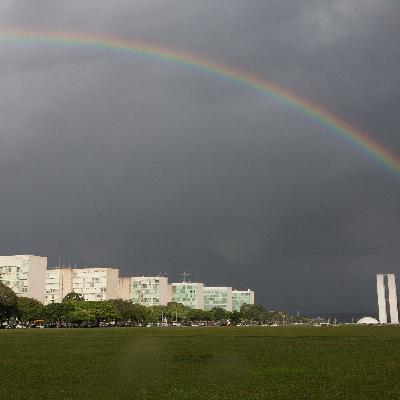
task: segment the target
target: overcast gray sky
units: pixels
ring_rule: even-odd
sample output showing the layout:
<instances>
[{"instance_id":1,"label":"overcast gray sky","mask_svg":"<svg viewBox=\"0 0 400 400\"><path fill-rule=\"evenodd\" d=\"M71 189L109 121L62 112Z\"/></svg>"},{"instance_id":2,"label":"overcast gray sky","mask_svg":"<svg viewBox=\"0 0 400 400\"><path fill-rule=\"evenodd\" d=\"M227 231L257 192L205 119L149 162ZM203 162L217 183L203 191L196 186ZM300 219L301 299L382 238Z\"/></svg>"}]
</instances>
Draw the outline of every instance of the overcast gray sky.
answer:
<instances>
[{"instance_id":1,"label":"overcast gray sky","mask_svg":"<svg viewBox=\"0 0 400 400\"><path fill-rule=\"evenodd\" d=\"M49 256L49 266L57 266L59 256L79 265L118 265L123 275L167 273L174 282L183 270L191 272L191 280L256 290L256 301L272 309L308 312L376 311L375 276L376 272L396 272L400 283L400 179L327 128L274 99L261 95L253 90L180 65L103 50L0 41L0 188L0 254L29 253ZM197 54L247 71L277 83L322 106L369 133L382 144L400 156L400 46L400 5L398 1L350 0L309 1L277 0L201 0L197 1L153 0L34 0L3 0L0 4L0 26L29 27L111 35L143 40Z\"/></svg>"}]
</instances>

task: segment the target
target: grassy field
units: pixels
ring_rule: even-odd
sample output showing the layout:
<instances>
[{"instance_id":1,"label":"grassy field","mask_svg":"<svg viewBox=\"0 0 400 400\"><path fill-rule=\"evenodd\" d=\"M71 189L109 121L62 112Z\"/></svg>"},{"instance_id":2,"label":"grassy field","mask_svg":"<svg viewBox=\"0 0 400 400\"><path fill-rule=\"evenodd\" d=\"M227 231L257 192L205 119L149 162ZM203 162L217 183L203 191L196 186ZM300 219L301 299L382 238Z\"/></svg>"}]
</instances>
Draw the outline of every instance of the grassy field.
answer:
<instances>
[{"instance_id":1,"label":"grassy field","mask_svg":"<svg viewBox=\"0 0 400 400\"><path fill-rule=\"evenodd\" d=\"M0 399L250 399L400 399L400 327L374 327L344 326L340 327L201 328L139 328L0 330Z\"/></svg>"}]
</instances>

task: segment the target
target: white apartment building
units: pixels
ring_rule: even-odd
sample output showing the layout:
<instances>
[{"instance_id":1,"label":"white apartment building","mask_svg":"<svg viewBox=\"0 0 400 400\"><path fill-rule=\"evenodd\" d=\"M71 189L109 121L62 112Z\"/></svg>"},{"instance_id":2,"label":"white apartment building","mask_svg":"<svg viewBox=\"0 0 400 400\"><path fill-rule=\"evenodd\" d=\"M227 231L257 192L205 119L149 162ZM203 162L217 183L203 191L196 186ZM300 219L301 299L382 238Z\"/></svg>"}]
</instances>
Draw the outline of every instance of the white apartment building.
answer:
<instances>
[{"instance_id":1,"label":"white apartment building","mask_svg":"<svg viewBox=\"0 0 400 400\"><path fill-rule=\"evenodd\" d=\"M62 302L63 298L69 293L72 292L72 268L59 268L47 270L46 274L45 293L45 304Z\"/></svg>"},{"instance_id":2,"label":"white apartment building","mask_svg":"<svg viewBox=\"0 0 400 400\"><path fill-rule=\"evenodd\" d=\"M120 297L126 300L130 300L134 303L148 306L159 305L166 305L170 301L168 279L165 277L158 276L152 277L136 277L120 278Z\"/></svg>"},{"instance_id":3,"label":"white apartment building","mask_svg":"<svg viewBox=\"0 0 400 400\"><path fill-rule=\"evenodd\" d=\"M59 302L69 293L74 292L83 295L84 299L88 301L93 301L115 299L119 297L119 269L115 268L101 267L92 267L88 268L63 268L51 269L46 271L45 293L45 300L46 304L50 303Z\"/></svg>"},{"instance_id":4,"label":"white apartment building","mask_svg":"<svg viewBox=\"0 0 400 400\"><path fill-rule=\"evenodd\" d=\"M44 303L45 299L45 292L44 292L47 263L47 257L36 256L32 255L12 255L10 256L0 256L0 281L1 281L15 292L17 296L34 298Z\"/></svg>"},{"instance_id":5,"label":"white apartment building","mask_svg":"<svg viewBox=\"0 0 400 400\"><path fill-rule=\"evenodd\" d=\"M114 299L118 298L119 290L119 269L115 268L101 267L92 267L88 268L72 269L72 291L83 295L86 301L94 301Z\"/></svg>"},{"instance_id":6,"label":"white apartment building","mask_svg":"<svg viewBox=\"0 0 400 400\"><path fill-rule=\"evenodd\" d=\"M210 310L216 307L222 308L228 311L232 311L232 287L204 287L204 310Z\"/></svg>"},{"instance_id":7,"label":"white apartment building","mask_svg":"<svg viewBox=\"0 0 400 400\"><path fill-rule=\"evenodd\" d=\"M249 289L245 291L235 290L232 291L232 301L233 311L240 311L241 306L244 304L249 304L253 305L254 303L254 291L253 291Z\"/></svg>"},{"instance_id":8,"label":"white apartment building","mask_svg":"<svg viewBox=\"0 0 400 400\"><path fill-rule=\"evenodd\" d=\"M172 301L175 302L180 303L188 307L195 309L204 309L204 283L181 282L183 283L172 283L171 288L172 293L171 294Z\"/></svg>"},{"instance_id":9,"label":"white apartment building","mask_svg":"<svg viewBox=\"0 0 400 400\"><path fill-rule=\"evenodd\" d=\"M10 256L0 256L0 281L13 290L18 296L35 298L45 304L61 302L65 295L71 292L82 294L85 300L94 301L120 298L147 306L164 305L171 301L180 303L191 308L209 310L215 307L220 307L229 311L234 310L239 311L242 304L254 304L254 292L250 290L244 291L233 290L229 287L204 287L203 283L184 282L168 284L168 278L159 276L151 277L129 277L119 278L119 269L106 267L66 268L47 269L47 257L28 255L12 255Z\"/></svg>"}]
</instances>

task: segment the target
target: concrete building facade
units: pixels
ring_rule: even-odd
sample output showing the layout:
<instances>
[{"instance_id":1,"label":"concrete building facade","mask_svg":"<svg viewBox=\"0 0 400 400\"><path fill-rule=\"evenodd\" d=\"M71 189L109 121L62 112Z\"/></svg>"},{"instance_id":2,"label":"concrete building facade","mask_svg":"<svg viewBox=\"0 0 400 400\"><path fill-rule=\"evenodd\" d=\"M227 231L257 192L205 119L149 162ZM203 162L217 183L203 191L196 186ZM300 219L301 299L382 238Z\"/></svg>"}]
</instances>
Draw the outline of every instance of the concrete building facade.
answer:
<instances>
[{"instance_id":1,"label":"concrete building facade","mask_svg":"<svg viewBox=\"0 0 400 400\"><path fill-rule=\"evenodd\" d=\"M399 322L397 291L395 279L395 274L377 274L377 294L378 300L379 318L379 322L382 324L390 323L393 324L398 324ZM389 315L390 320L391 321L387 320Z\"/></svg>"},{"instance_id":2,"label":"concrete building facade","mask_svg":"<svg viewBox=\"0 0 400 400\"><path fill-rule=\"evenodd\" d=\"M120 277L119 280L118 294L118 298L125 300L131 300L131 277Z\"/></svg>"},{"instance_id":3,"label":"concrete building facade","mask_svg":"<svg viewBox=\"0 0 400 400\"><path fill-rule=\"evenodd\" d=\"M147 277L119 277L119 268L105 267L61 268L47 269L47 257L28 255L12 255L10 256L0 256L0 281L13 290L18 296L35 298L45 304L61 302L67 294L73 292L83 295L84 299L88 301L95 301L121 298L139 304L148 306L159 305L165 305L171 301L179 303L191 308L209 310L215 307L220 307L229 311L240 310L241 304L254 304L254 291L234 291L229 287L204 287L203 283L186 282L169 284L167 278L159 276ZM396 289L394 279L388 274L391 321L396 321L397 305ZM385 304L385 298L380 295L379 283L382 278L378 278L378 299ZM386 318L382 314L382 321Z\"/></svg>"},{"instance_id":4,"label":"concrete building facade","mask_svg":"<svg viewBox=\"0 0 400 400\"><path fill-rule=\"evenodd\" d=\"M72 292L72 268L58 268L56 269L51 269L46 271L45 294L45 304L62 302L63 298L69 293Z\"/></svg>"},{"instance_id":5,"label":"concrete building facade","mask_svg":"<svg viewBox=\"0 0 400 400\"><path fill-rule=\"evenodd\" d=\"M204 287L204 310L208 311L215 307L219 307L224 309L228 311L232 311L232 287Z\"/></svg>"},{"instance_id":6,"label":"concrete building facade","mask_svg":"<svg viewBox=\"0 0 400 400\"><path fill-rule=\"evenodd\" d=\"M72 269L72 291L76 293L82 294L87 301L94 301L114 299L118 298L119 292L119 269L106 267L84 267L86 268Z\"/></svg>"},{"instance_id":7,"label":"concrete building facade","mask_svg":"<svg viewBox=\"0 0 400 400\"><path fill-rule=\"evenodd\" d=\"M194 309L204 309L204 283L181 282L183 283L171 283L171 299L173 302L177 302Z\"/></svg>"},{"instance_id":8,"label":"concrete building facade","mask_svg":"<svg viewBox=\"0 0 400 400\"><path fill-rule=\"evenodd\" d=\"M249 289L245 291L235 290L232 291L232 310L235 311L240 311L242 305L245 304L249 304L253 305L254 303L254 291L253 291Z\"/></svg>"},{"instance_id":9,"label":"concrete building facade","mask_svg":"<svg viewBox=\"0 0 400 400\"><path fill-rule=\"evenodd\" d=\"M45 285L47 262L47 257L44 257L32 255L12 255L10 256L0 256L0 279L5 285L9 287L15 292L17 296L34 298L44 303L45 301Z\"/></svg>"},{"instance_id":10,"label":"concrete building facade","mask_svg":"<svg viewBox=\"0 0 400 400\"><path fill-rule=\"evenodd\" d=\"M165 277L158 276L152 277L146 277L130 277L130 284L129 299L134 303L143 305L147 306L160 305L166 305L170 300L169 296L168 279Z\"/></svg>"},{"instance_id":11,"label":"concrete building facade","mask_svg":"<svg viewBox=\"0 0 400 400\"><path fill-rule=\"evenodd\" d=\"M64 297L69 293L74 292L83 295L84 299L88 301L94 301L114 299L119 298L119 269L115 268L101 267L89 267L87 268L64 268L50 269L46 271L45 294L45 300L46 304L50 303L61 302Z\"/></svg>"}]
</instances>

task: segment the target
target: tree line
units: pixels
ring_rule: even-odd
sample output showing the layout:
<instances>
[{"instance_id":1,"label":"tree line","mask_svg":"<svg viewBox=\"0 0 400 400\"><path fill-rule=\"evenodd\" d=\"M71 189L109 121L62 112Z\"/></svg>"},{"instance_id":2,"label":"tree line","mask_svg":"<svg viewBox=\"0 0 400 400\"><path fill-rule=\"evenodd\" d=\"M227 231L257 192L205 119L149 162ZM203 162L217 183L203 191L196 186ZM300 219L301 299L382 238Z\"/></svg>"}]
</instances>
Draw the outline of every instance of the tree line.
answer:
<instances>
[{"instance_id":1,"label":"tree line","mask_svg":"<svg viewBox=\"0 0 400 400\"><path fill-rule=\"evenodd\" d=\"M262 324L285 323L289 317L285 313L268 311L261 305L253 305L243 304L240 311L230 311L217 307L207 311L199 309L192 309L179 303L171 302L164 306L145 306L120 299L101 301L85 301L80 294L74 293L67 294L61 303L52 303L44 305L36 299L21 297L17 297L13 291L0 282L0 322L14 319L26 324L38 321L54 326L98 326L104 323L111 323L122 326L143 326L149 324L174 324L191 325L196 323L209 324Z\"/></svg>"}]
</instances>

